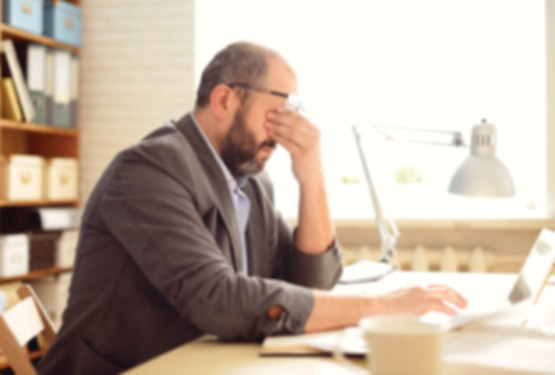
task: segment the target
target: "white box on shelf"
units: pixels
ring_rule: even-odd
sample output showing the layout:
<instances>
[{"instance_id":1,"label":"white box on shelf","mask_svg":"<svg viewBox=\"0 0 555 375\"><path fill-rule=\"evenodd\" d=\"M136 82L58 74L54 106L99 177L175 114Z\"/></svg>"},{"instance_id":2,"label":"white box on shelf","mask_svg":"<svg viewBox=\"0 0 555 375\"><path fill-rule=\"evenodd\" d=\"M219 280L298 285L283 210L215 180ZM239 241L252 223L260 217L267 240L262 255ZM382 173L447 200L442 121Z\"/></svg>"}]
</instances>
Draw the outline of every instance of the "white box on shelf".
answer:
<instances>
[{"instance_id":1,"label":"white box on shelf","mask_svg":"<svg viewBox=\"0 0 555 375\"><path fill-rule=\"evenodd\" d=\"M63 231L59 240L57 252L56 256L57 266L60 267L73 267L75 258L77 243L78 242L79 230L75 229L76 230L65 230Z\"/></svg>"},{"instance_id":2,"label":"white box on shelf","mask_svg":"<svg viewBox=\"0 0 555 375\"><path fill-rule=\"evenodd\" d=\"M28 237L24 234L15 234L9 235L0 236L0 277L10 277L25 274L29 272L29 244Z\"/></svg>"},{"instance_id":3,"label":"white box on shelf","mask_svg":"<svg viewBox=\"0 0 555 375\"><path fill-rule=\"evenodd\" d=\"M42 157L33 155L13 154L8 159L2 158L0 161L0 176L2 176L0 184L0 198L10 201L26 201L41 200L43 197L43 180L44 160Z\"/></svg>"},{"instance_id":4,"label":"white box on shelf","mask_svg":"<svg viewBox=\"0 0 555 375\"><path fill-rule=\"evenodd\" d=\"M74 158L56 157L48 160L46 164L46 191L45 193L46 199L53 201L61 201L76 200L78 196L78 161Z\"/></svg>"}]
</instances>

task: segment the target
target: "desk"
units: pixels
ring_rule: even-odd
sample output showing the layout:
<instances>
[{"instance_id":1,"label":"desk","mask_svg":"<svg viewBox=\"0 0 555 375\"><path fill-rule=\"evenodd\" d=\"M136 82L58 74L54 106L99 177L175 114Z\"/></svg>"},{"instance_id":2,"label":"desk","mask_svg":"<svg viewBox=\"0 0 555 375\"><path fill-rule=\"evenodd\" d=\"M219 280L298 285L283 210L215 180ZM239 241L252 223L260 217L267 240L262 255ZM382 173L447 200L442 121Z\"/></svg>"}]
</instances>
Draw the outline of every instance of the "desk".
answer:
<instances>
[{"instance_id":1,"label":"desk","mask_svg":"<svg viewBox=\"0 0 555 375\"><path fill-rule=\"evenodd\" d=\"M340 364L329 357L258 357L260 345L255 343L222 343L210 336L205 336L195 341L181 346L132 369L123 375L179 374L186 373L192 374L263 375L329 374L340 375L357 373L353 369ZM338 293L354 292L377 293L406 284L422 284L442 282L457 287L469 296L486 299L487 295L483 290L494 290L505 294L511 287L516 275L510 274L464 274L396 272L379 283L338 286L334 291ZM555 279L553 276L537 304L541 307L531 320L531 324L555 327ZM509 374L505 372L488 371L487 374ZM355 361L360 367L365 363L361 358ZM457 374L465 374L463 369ZM476 373L471 370L468 374Z\"/></svg>"}]
</instances>

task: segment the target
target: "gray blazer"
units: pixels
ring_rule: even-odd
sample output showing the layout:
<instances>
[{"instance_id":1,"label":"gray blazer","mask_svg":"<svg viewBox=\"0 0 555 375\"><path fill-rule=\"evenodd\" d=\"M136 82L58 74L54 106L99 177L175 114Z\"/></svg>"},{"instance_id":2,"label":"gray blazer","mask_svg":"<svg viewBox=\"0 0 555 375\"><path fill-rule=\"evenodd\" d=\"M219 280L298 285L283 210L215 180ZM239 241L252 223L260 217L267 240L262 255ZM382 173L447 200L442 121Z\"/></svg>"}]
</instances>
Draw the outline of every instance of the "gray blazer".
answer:
<instances>
[{"instance_id":1,"label":"gray blazer","mask_svg":"<svg viewBox=\"0 0 555 375\"><path fill-rule=\"evenodd\" d=\"M90 198L84 213L68 305L63 317L64 322L54 344L38 364L39 374L112 374L128 368L206 333L214 334L224 340L259 340L270 334L301 333L313 304L313 295L309 288L331 288L341 275L341 253L336 243L323 255L308 255L294 248L292 231L273 207L272 187L264 174L250 177L244 189L251 202L251 210L246 235L249 275L240 272L242 251L237 221L230 192L222 172L190 114L177 121L159 128L137 144L118 154L101 177ZM286 310L276 322L268 318L266 312L275 304L283 305Z\"/></svg>"}]
</instances>

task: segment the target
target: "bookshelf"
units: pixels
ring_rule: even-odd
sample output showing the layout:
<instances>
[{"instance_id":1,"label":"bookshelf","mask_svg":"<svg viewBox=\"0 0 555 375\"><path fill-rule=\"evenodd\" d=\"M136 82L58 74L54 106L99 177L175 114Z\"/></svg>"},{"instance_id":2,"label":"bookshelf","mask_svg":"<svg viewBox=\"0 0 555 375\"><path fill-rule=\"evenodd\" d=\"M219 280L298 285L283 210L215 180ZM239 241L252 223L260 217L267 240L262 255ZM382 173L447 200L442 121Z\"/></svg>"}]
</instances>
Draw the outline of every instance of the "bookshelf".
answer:
<instances>
[{"instance_id":1,"label":"bookshelf","mask_svg":"<svg viewBox=\"0 0 555 375\"><path fill-rule=\"evenodd\" d=\"M52 124L42 124L23 121L17 121L7 118L3 111L0 115L0 159L7 160L12 154L37 155L45 158L58 157L68 157L76 159L79 166L79 131L78 124L72 122L70 128L57 127ZM22 30L0 22L0 42L9 39L17 45L25 45L30 42L55 49L69 52L79 58L80 51L78 47L60 42L54 39ZM79 206L79 196L76 200L60 201L50 201L45 199L20 201L10 201L0 198L0 213L4 210L26 210L30 207L52 206L75 207ZM71 272L71 267L55 267L30 272L26 274L7 278L0 278L0 289L3 284L14 282L22 282ZM0 217L0 234L6 233L7 222L11 217L11 211L2 216L4 223ZM3 52L0 67L0 75L5 76L9 71L6 59ZM2 12L4 0L0 0L0 21L3 21ZM81 0L65 0L80 7ZM24 63L20 61L22 70L26 69ZM0 91L0 100L4 92ZM53 0L54 4L60 0ZM4 183L2 176L0 183Z\"/></svg>"},{"instance_id":2,"label":"bookshelf","mask_svg":"<svg viewBox=\"0 0 555 375\"><path fill-rule=\"evenodd\" d=\"M36 155L45 158L75 158L79 167L79 128L77 123L76 116L66 117L69 121L70 127L55 126L54 121L50 123L36 123L23 120L12 120L3 110L0 114L0 160L7 160L13 154ZM17 222L18 217L31 208L59 206L66 207L79 207L79 196L75 199L63 201L58 200L52 201L46 199L18 201L12 201L0 198L0 234L12 233L11 222ZM72 45L66 44L45 36L21 30L4 23L0 22L0 42L7 40L12 40L15 47L26 51L29 43L37 44L56 51L64 51L79 59L80 49ZM45 278L59 276L72 272L72 267L54 267L40 269L31 271L26 274L9 277L0 277L0 287L8 288L15 283L38 281ZM0 65L0 76L12 76L13 72L8 65L7 54L2 51L2 57ZM9 365L0 354L0 374L10 373ZM31 359L40 358L44 352L42 347L28 352ZM24 72L29 61L19 59L19 63ZM3 21L2 12L5 0L0 0L0 20ZM69 3L80 6L81 0L65 0ZM33 228L23 228L22 232L26 231ZM4 92L0 90L0 101ZM3 175L0 183L5 183ZM52 0L54 4L60 0ZM49 78L45 77L47 83Z\"/></svg>"},{"instance_id":3,"label":"bookshelf","mask_svg":"<svg viewBox=\"0 0 555 375\"><path fill-rule=\"evenodd\" d=\"M61 128L46 124L37 124L12 120L5 118L3 113L0 117L0 157L6 158L12 154L20 154L39 155L45 157L71 157L79 160L79 133L77 124L72 124L75 128ZM18 29L0 22L0 41L10 39L17 43L22 42L37 43L45 46L68 51L75 55L79 55L79 48L59 42L51 38ZM0 208L22 206L20 207L62 205L78 206L79 200L64 202L51 202L43 200L37 201L11 202L0 199ZM67 0L67 2L80 6L80 0ZM6 69L5 60L0 67L0 74ZM2 7L4 0L0 0L0 16L2 11ZM0 221L0 233L3 225ZM56 4L59 0L52 1Z\"/></svg>"}]
</instances>

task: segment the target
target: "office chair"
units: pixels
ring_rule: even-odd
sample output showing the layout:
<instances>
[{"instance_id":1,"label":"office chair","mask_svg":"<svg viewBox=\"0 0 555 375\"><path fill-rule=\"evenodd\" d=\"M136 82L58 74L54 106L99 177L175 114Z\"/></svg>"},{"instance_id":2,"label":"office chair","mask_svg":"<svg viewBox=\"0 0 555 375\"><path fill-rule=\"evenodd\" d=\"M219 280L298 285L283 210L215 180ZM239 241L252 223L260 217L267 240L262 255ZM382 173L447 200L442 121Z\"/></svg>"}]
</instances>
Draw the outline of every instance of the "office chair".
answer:
<instances>
[{"instance_id":1,"label":"office chair","mask_svg":"<svg viewBox=\"0 0 555 375\"><path fill-rule=\"evenodd\" d=\"M37 373L34 366L23 347L33 338L41 334L48 347L53 343L56 333L52 323L45 310L32 288L28 285L22 285L16 290L21 301L0 314L0 348L7 359L9 364L16 375L36 375Z\"/></svg>"}]
</instances>

